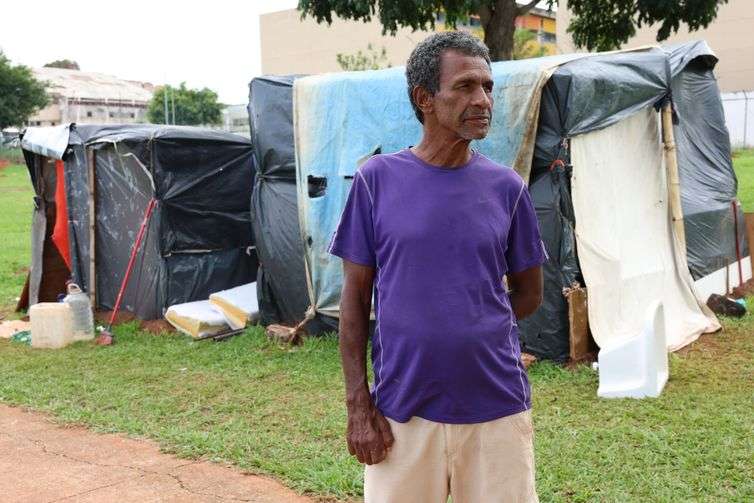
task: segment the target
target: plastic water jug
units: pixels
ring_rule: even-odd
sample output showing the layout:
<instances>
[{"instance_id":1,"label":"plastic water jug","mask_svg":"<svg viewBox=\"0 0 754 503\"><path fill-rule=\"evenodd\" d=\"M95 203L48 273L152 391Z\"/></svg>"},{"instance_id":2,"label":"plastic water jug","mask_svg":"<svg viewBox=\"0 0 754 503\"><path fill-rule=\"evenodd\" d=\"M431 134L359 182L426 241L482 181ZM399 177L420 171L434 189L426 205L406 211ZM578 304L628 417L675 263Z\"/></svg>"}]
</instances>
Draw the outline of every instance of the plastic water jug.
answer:
<instances>
[{"instance_id":1,"label":"plastic water jug","mask_svg":"<svg viewBox=\"0 0 754 503\"><path fill-rule=\"evenodd\" d=\"M73 326L73 341L90 340L94 338L94 327L93 314L91 304L87 294L83 292L77 284L73 283L68 283L68 294L64 299L64 303L70 306Z\"/></svg>"},{"instance_id":2,"label":"plastic water jug","mask_svg":"<svg viewBox=\"0 0 754 503\"><path fill-rule=\"evenodd\" d=\"M31 346L37 348L61 348L73 341L73 331L72 314L70 306L66 303L39 303L30 307L29 312L31 327Z\"/></svg>"}]
</instances>

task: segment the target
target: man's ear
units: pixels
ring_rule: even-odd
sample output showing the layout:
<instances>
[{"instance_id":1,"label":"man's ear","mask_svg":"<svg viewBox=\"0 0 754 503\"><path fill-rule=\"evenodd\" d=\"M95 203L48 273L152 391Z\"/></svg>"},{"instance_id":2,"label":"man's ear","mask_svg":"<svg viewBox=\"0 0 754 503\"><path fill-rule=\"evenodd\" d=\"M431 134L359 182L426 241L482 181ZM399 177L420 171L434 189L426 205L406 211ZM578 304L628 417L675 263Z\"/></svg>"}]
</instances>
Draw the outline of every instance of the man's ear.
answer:
<instances>
[{"instance_id":1,"label":"man's ear","mask_svg":"<svg viewBox=\"0 0 754 503\"><path fill-rule=\"evenodd\" d=\"M415 86L412 91L412 98L416 106L420 109L422 113L425 117L429 114L433 114L433 106L434 96L425 88L421 86Z\"/></svg>"}]
</instances>

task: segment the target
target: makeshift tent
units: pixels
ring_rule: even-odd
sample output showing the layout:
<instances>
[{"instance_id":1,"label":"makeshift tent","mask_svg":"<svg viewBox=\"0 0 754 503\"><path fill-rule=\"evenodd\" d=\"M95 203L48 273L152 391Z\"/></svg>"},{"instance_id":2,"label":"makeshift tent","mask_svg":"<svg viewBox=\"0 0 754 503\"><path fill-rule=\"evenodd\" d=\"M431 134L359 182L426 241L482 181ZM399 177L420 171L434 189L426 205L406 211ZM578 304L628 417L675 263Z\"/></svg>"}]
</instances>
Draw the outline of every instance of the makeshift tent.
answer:
<instances>
[{"instance_id":1,"label":"makeshift tent","mask_svg":"<svg viewBox=\"0 0 754 503\"><path fill-rule=\"evenodd\" d=\"M736 262L733 207L736 191L736 180L730 157L730 145L722 111L722 106L712 70L717 60L705 42L692 42L659 50L598 55L570 62L559 67L543 89L530 187L551 259L543 268L546 286L543 306L533 315L521 323L522 340L525 350L542 357L563 360L568 357L568 304L561 292L575 282L584 283L577 258L574 225L579 228L571 200L571 175L570 138L610 126L658 103L667 96L672 96L678 120L674 128L678 158L689 267L696 280L729 263ZM613 178L603 181L618 180L627 186L640 178L628 173L619 178L618 166L622 160L610 154L612 165L603 167ZM637 194L624 189L612 197L604 188L592 187L596 191L601 191L606 202L617 204L620 194ZM644 153L637 143L629 145L628 159L634 160ZM649 245L656 241L641 241L642 248L636 250L636 256L651 255ZM604 298L591 288L590 305ZM698 284L703 302L712 292ZM629 141L624 137L623 142L611 147L614 153ZM626 300L613 298L616 311ZM615 241L627 235L612 230ZM743 243L743 224L738 229L740 243ZM663 180L644 179L644 181L664 184ZM619 291L615 284L606 295ZM607 155L610 151L592 146ZM674 315L666 309L669 320ZM742 247L742 256L749 254Z\"/></svg>"},{"instance_id":2,"label":"makeshift tent","mask_svg":"<svg viewBox=\"0 0 754 503\"><path fill-rule=\"evenodd\" d=\"M121 307L143 319L158 319L170 305L208 298L211 293L254 281L257 267L249 213L249 206L254 174L250 141L242 136L199 128L149 125L68 125L50 128L28 128L22 136L22 146L36 194L32 238L32 257L28 289L30 306L64 291L64 282L69 277L96 298L97 308L113 308L137 233L150 201L156 201ZM58 255L63 258L52 265L58 267L63 260L67 269L50 283L50 255ZM90 273L94 264L95 288L91 288ZM95 216L93 228L89 225L92 208ZM64 239L53 236L67 234L67 247Z\"/></svg>"},{"instance_id":3,"label":"makeshift tent","mask_svg":"<svg viewBox=\"0 0 754 503\"><path fill-rule=\"evenodd\" d=\"M562 289L579 280L589 291L589 320L597 342L626 337L638 329L632 322L641 318L650 302L659 299L665 303L668 347L673 350L694 340L700 333L718 328L717 322L694 292L684 250L680 250L669 221L668 192L656 109L671 98L672 75L679 76L699 58L710 60L698 44L665 50L654 47L616 53L570 55L492 64L495 105L490 135L473 147L500 163L514 167L530 183L550 260L545 269L545 305L521 325L523 348L543 358L562 360L568 357L568 312ZM341 263L327 254L327 245L336 226L355 170L373 151L392 152L416 143L421 131L407 98L403 68L327 75L298 79L294 85L294 123L298 184L299 216L304 240L310 299L318 314L337 317L341 278ZM704 192L690 188L686 170L701 180L714 180L722 170L731 178L733 170L711 169L708 163L692 162L680 152L682 192L690 199L702 200L715 190L713 181ZM697 114L678 113L679 117L697 125L718 121L713 111L702 110ZM695 249L694 226L687 225L688 245ZM620 159L613 153L627 142L632 148ZM578 147L580 159L571 166L571 149ZM726 147L712 145L721 153Z\"/></svg>"}]
</instances>

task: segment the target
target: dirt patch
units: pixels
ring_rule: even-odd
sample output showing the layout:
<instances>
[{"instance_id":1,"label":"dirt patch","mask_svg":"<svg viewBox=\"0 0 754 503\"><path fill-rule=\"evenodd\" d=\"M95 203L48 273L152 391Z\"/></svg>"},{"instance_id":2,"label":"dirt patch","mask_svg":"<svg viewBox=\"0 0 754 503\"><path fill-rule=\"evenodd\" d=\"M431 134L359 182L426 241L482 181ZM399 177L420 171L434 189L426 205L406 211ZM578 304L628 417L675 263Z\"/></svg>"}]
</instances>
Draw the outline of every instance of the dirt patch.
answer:
<instances>
[{"instance_id":1,"label":"dirt patch","mask_svg":"<svg viewBox=\"0 0 754 503\"><path fill-rule=\"evenodd\" d=\"M0 458L0 472L33 475L4 477L2 502L55 501L60 500L86 502L116 501L126 503L150 501L199 502L216 503L239 501L263 503L313 503L313 499L297 494L273 479L244 472L233 466L200 460L181 459L162 453L156 443L113 434L98 434L78 426L59 426L43 415L0 404L0 444L3 454Z\"/></svg>"},{"instance_id":2,"label":"dirt patch","mask_svg":"<svg viewBox=\"0 0 754 503\"><path fill-rule=\"evenodd\" d=\"M0 159L0 170L1 170L10 166L10 161L9 161L5 159Z\"/></svg>"},{"instance_id":3,"label":"dirt patch","mask_svg":"<svg viewBox=\"0 0 754 503\"><path fill-rule=\"evenodd\" d=\"M597 357L598 355L597 351L591 351L584 354L578 359L569 359L567 363L563 366L569 370L576 370L581 367L586 366L591 366L592 363L597 361Z\"/></svg>"},{"instance_id":4,"label":"dirt patch","mask_svg":"<svg viewBox=\"0 0 754 503\"><path fill-rule=\"evenodd\" d=\"M168 333L172 334L176 333L175 328L169 323L166 320L160 319L157 320L143 321L140 322L140 328L145 331L149 332L156 335L164 333Z\"/></svg>"},{"instance_id":5,"label":"dirt patch","mask_svg":"<svg viewBox=\"0 0 754 503\"><path fill-rule=\"evenodd\" d=\"M176 332L173 326L163 319L151 320L140 320L132 313L124 311L120 311L117 315L113 325L118 325L138 320L140 329L155 335L163 333L174 333ZM95 313L95 321L99 324L105 326L109 323L113 311L104 311L100 310Z\"/></svg>"},{"instance_id":6,"label":"dirt patch","mask_svg":"<svg viewBox=\"0 0 754 503\"><path fill-rule=\"evenodd\" d=\"M674 354L685 357L694 352L699 352L717 354L726 350L724 345L720 342L719 335L723 332L720 330L713 333L703 334L694 342L678 350Z\"/></svg>"}]
</instances>

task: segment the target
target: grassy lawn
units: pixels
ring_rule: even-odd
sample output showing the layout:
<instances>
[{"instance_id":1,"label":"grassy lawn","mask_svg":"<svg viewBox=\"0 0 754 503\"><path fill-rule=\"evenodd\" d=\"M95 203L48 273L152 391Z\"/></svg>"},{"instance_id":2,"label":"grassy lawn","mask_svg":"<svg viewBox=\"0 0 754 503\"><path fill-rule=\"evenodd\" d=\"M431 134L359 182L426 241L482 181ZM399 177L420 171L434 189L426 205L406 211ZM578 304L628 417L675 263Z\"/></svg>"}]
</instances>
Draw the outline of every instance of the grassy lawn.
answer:
<instances>
[{"instance_id":1,"label":"grassy lawn","mask_svg":"<svg viewBox=\"0 0 754 503\"><path fill-rule=\"evenodd\" d=\"M33 204L33 191L27 169L17 164L0 170L0 234L3 238L0 247L0 315L8 313L9 307L15 307L15 300L20 294L27 275L30 255L31 238L30 233Z\"/></svg>"},{"instance_id":2,"label":"grassy lawn","mask_svg":"<svg viewBox=\"0 0 754 503\"><path fill-rule=\"evenodd\" d=\"M740 150L734 153L734 166L738 180L738 194L745 212L754 212L754 149L748 149L746 150Z\"/></svg>"},{"instance_id":3,"label":"grassy lawn","mask_svg":"<svg viewBox=\"0 0 754 503\"><path fill-rule=\"evenodd\" d=\"M133 324L117 327L118 345L101 349L82 343L57 351L41 351L0 340L0 402L47 411L62 421L80 423L102 431L114 431L154 439L167 451L186 456L229 461L249 471L273 475L295 489L331 499L358 498L361 486L361 467L347 455L343 438L345 415L336 338L309 339L302 347L292 350L269 343L259 328L251 328L243 335L221 343L195 342L180 336L154 336L139 332ZM647 400L597 400L597 374L586 366L571 371L548 363L535 363L530 372L533 387L538 487L542 502L619 502L754 501L754 391L754 315L738 321L724 320L725 329L671 356L671 379L660 398ZM0 224L4 236L18 236L19 247L0 247L0 273L3 281L2 302L17 295L24 278L14 273L28 262L29 191L9 190L28 183L20 167L0 171ZM6 217L8 204L14 205L14 218ZM750 199L744 204L754 204L754 184Z\"/></svg>"}]
</instances>

